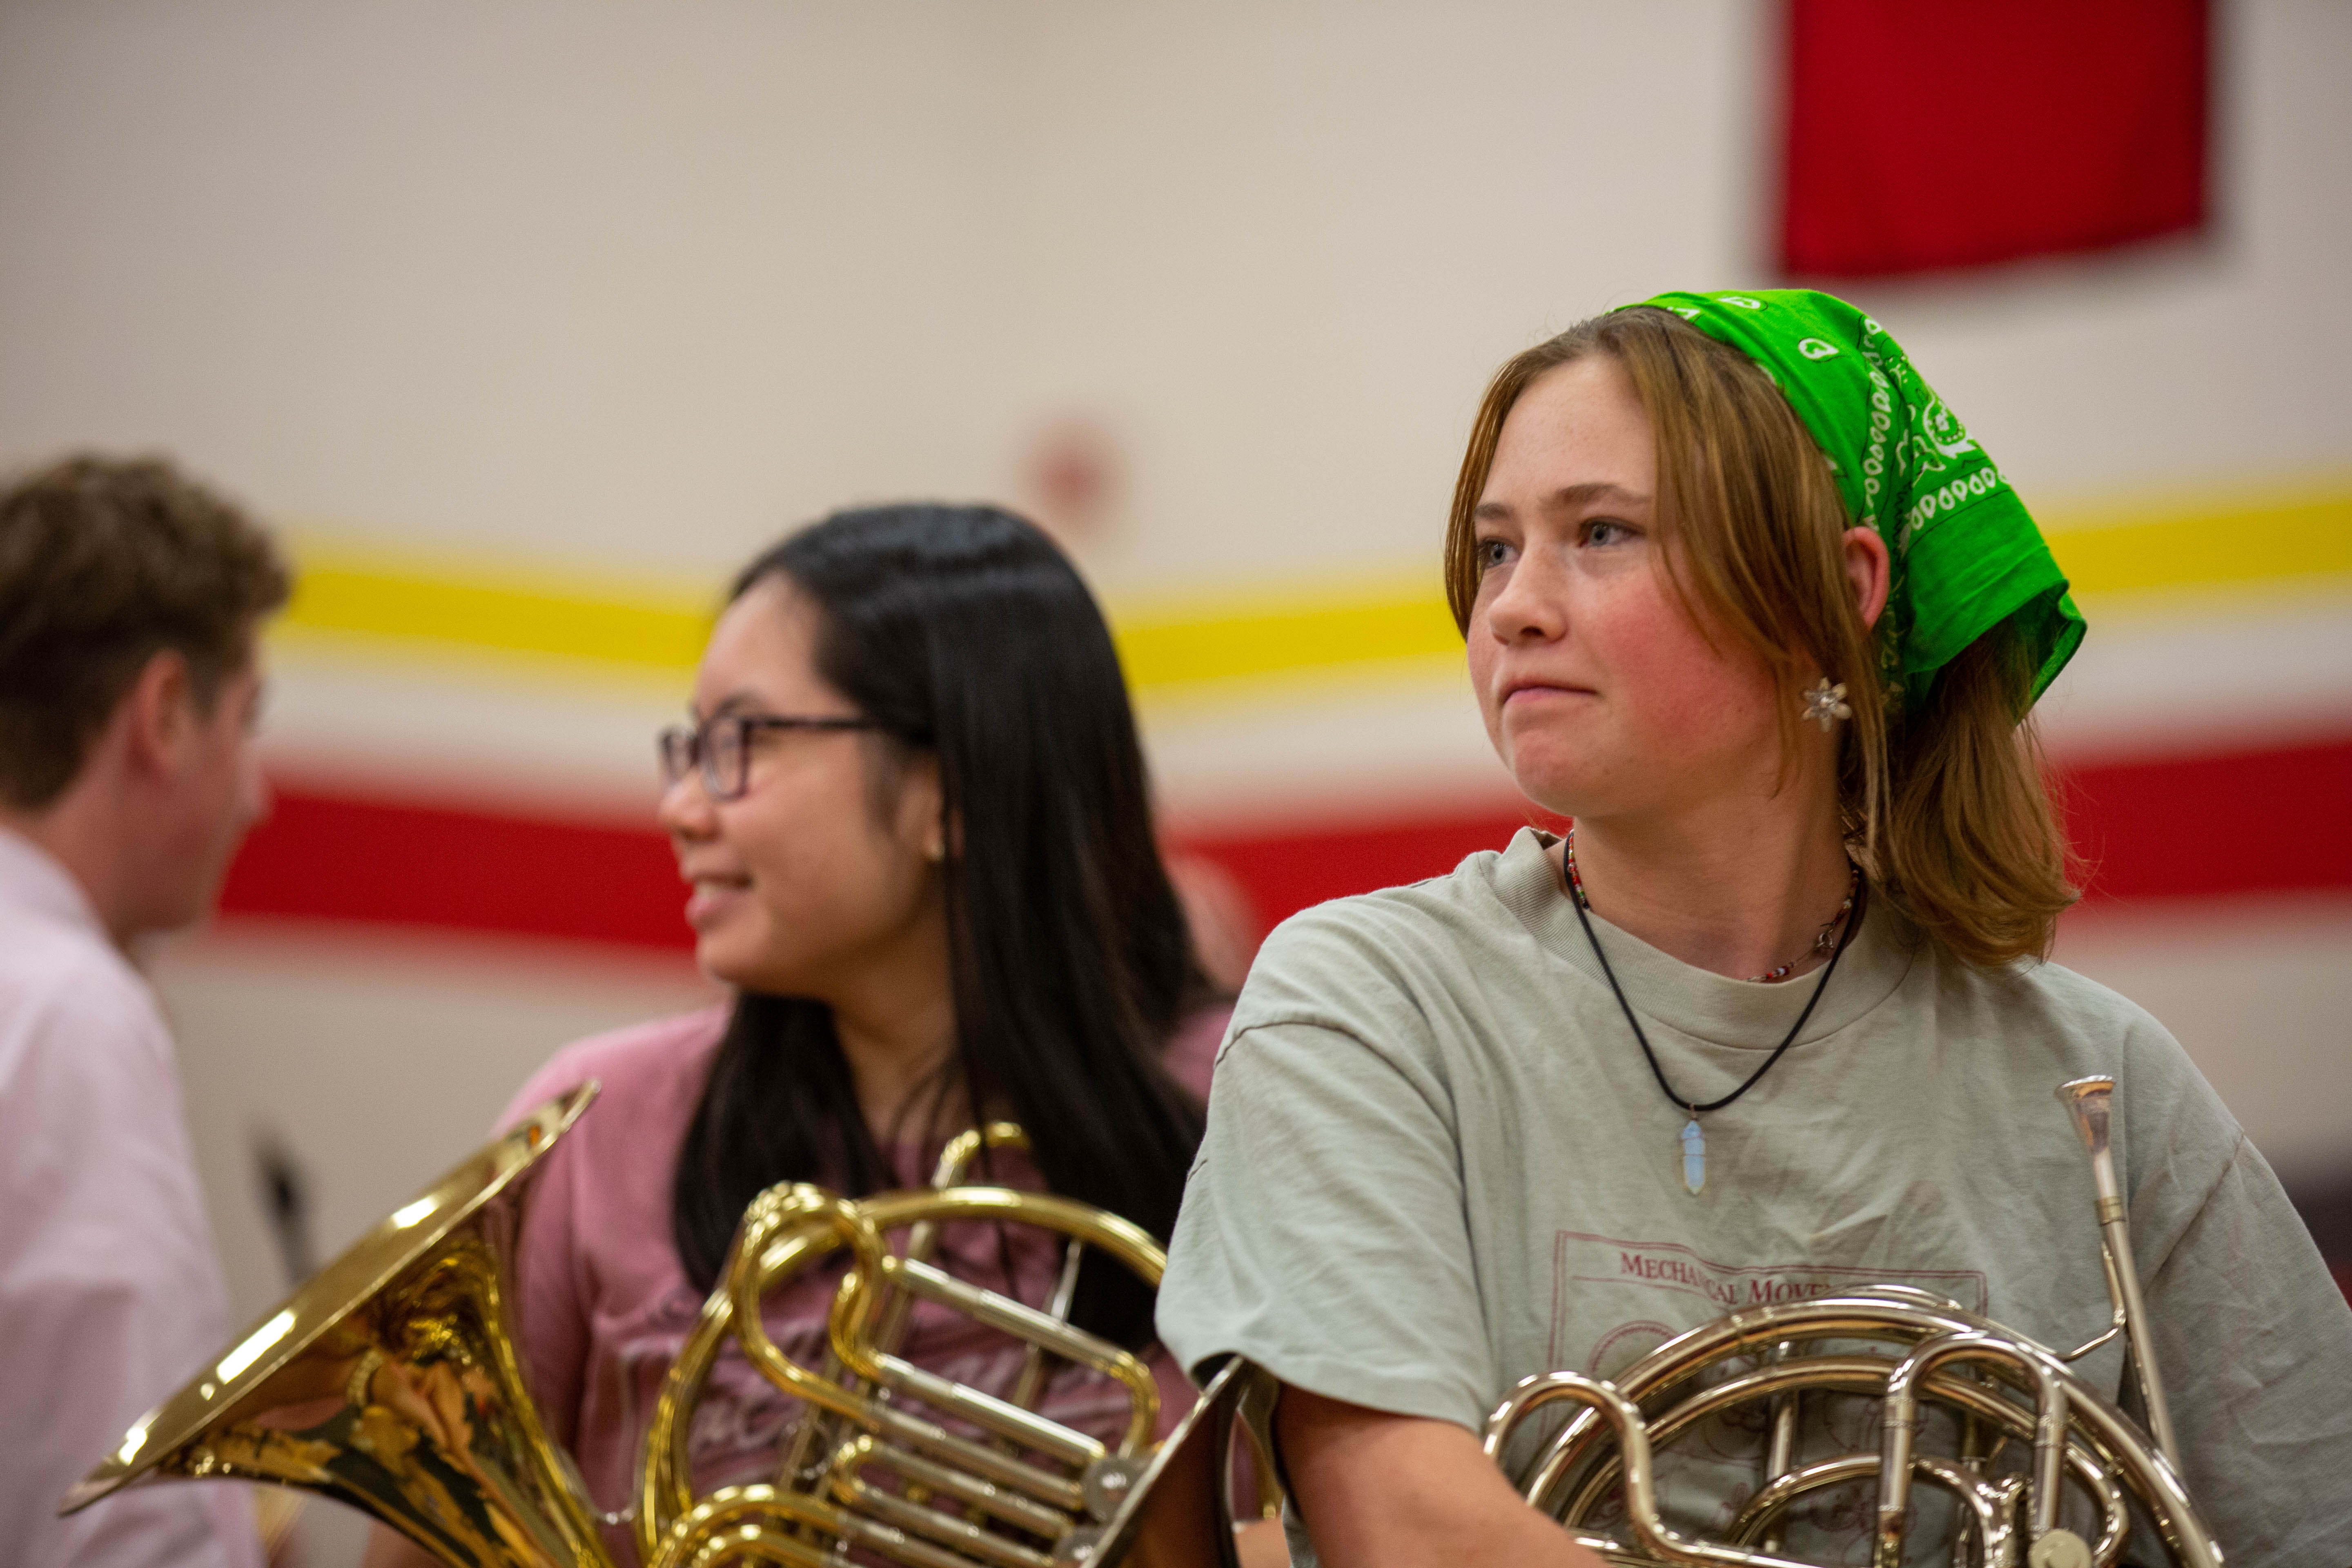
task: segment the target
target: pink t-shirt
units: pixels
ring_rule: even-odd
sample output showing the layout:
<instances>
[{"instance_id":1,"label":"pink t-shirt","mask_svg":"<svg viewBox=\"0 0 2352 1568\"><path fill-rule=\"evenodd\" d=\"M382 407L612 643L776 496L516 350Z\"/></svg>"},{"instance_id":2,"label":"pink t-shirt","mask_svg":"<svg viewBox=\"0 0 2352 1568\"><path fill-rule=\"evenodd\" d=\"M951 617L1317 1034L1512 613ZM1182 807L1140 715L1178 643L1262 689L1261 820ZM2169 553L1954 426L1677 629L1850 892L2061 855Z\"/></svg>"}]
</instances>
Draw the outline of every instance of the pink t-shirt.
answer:
<instances>
[{"instance_id":1,"label":"pink t-shirt","mask_svg":"<svg viewBox=\"0 0 2352 1568\"><path fill-rule=\"evenodd\" d=\"M521 1088L501 1124L593 1078L602 1082L601 1096L541 1163L517 1257L517 1327L526 1371L552 1436L572 1450L595 1507L616 1512L635 1499L642 1439L665 1375L696 1321L705 1297L688 1281L673 1241L671 1202L676 1162L723 1032L728 1010L723 1005L583 1040L562 1049ZM781 1436L800 1407L730 1351L719 1362L690 1427L696 1490L773 1478ZM1009 1391L1024 1360L1018 1344L950 1312L919 1305L899 1353L935 1373L1001 1394ZM811 1269L769 1296L764 1319L781 1350L804 1365L818 1366L825 1351L824 1315L841 1270L839 1265ZM1126 1417L1125 1397L1112 1381L1085 1368L1061 1367L1040 1405L1049 1417L1099 1436L1114 1437ZM995 1226L943 1226L936 1261L961 1279L1007 1291ZM1198 1014L1171 1044L1164 1061L1182 1084L1202 1096L1227 1010ZM1049 1237L1014 1232L1012 1295L1042 1306L1059 1268L1059 1248ZM1150 1359L1160 1387L1162 1432L1192 1405L1193 1392L1171 1362L1156 1349ZM996 1151L994 1183L1029 1189L1044 1185L1025 1158ZM898 1153L900 1178L912 1186L928 1181L937 1150L907 1147ZM624 1562L635 1560L625 1528L605 1534Z\"/></svg>"}]
</instances>

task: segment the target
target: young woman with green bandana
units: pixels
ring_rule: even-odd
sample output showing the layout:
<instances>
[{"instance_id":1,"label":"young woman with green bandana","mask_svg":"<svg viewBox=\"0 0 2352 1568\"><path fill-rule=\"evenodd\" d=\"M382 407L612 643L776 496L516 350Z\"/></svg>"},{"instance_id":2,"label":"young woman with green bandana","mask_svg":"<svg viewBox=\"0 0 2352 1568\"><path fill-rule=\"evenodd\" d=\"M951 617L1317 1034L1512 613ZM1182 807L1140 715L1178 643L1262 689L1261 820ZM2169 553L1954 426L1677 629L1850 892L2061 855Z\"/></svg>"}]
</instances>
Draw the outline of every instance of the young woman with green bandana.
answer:
<instances>
[{"instance_id":1,"label":"young woman with green bandana","mask_svg":"<svg viewBox=\"0 0 2352 1568\"><path fill-rule=\"evenodd\" d=\"M2089 1173L2053 1088L2107 1073L2136 1251L2190 1487L2234 1564L2352 1563L2352 1317L2267 1167L2162 1026L2124 998L2043 960L2072 889L2026 713L2084 635L2063 575L2006 479L1874 320L1824 294L1667 294L1581 325L1505 363L1486 394L1456 489L1446 550L1447 584L1489 736L1528 798L1576 822L1565 838L1528 831L1444 877L1307 910L1267 940L1233 1017L1159 1305L1162 1338L1196 1375L1239 1353L1283 1381L1276 1421L1299 1560L1330 1564L1589 1563L1593 1559L1516 1493L1532 1441L1487 1462L1475 1433L1518 1379L1560 1366L1605 1376L1726 1311L1879 1280L1913 1283L2049 1343L2080 1343L2106 1326ZM1719 1528L1757 1483L1763 1434L1717 1425L1661 1454L1661 1494L1670 1523ZM1867 1491L1819 1494L1790 1518L1787 1551L1808 1561L1868 1561ZM1816 1402L1838 1449L1873 1447L1867 1404ZM2125 1360L2113 1343L2077 1368L2121 1394Z\"/></svg>"}]
</instances>

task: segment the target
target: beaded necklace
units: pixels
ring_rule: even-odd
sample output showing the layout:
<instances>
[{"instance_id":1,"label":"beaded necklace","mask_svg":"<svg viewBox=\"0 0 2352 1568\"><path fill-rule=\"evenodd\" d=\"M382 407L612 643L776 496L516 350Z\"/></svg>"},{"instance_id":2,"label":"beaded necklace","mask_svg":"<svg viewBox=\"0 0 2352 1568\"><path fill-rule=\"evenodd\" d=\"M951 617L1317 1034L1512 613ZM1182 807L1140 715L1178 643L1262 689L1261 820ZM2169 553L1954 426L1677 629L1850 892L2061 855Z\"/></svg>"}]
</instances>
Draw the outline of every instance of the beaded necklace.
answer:
<instances>
[{"instance_id":1,"label":"beaded necklace","mask_svg":"<svg viewBox=\"0 0 2352 1568\"><path fill-rule=\"evenodd\" d=\"M1834 936L1842 921L1853 910L1860 883L1859 868L1849 860L1850 877L1846 897L1835 912L1821 927L1805 955L1780 965L1761 974L1747 977L1749 983L1778 983L1791 974L1800 962L1831 953L1835 944ZM1575 857L1573 826L1566 835L1564 858L1567 876L1575 900L1583 909L1590 910L1590 903L1582 887Z\"/></svg>"}]
</instances>

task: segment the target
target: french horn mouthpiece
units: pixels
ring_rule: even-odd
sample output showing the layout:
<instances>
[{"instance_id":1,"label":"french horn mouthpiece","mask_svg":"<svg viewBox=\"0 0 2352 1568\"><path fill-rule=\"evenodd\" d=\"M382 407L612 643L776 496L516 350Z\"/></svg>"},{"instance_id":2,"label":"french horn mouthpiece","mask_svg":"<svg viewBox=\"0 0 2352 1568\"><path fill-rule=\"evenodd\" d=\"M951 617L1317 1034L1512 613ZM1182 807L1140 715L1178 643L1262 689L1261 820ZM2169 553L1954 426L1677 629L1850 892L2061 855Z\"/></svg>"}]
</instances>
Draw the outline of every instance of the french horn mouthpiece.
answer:
<instances>
[{"instance_id":1,"label":"french horn mouthpiece","mask_svg":"<svg viewBox=\"0 0 2352 1568\"><path fill-rule=\"evenodd\" d=\"M2093 1076L2068 1081L2058 1088L2055 1096L2067 1110L2086 1150L2095 1156L2105 1152L2109 1145L2109 1110L2116 1081L2109 1076Z\"/></svg>"}]
</instances>

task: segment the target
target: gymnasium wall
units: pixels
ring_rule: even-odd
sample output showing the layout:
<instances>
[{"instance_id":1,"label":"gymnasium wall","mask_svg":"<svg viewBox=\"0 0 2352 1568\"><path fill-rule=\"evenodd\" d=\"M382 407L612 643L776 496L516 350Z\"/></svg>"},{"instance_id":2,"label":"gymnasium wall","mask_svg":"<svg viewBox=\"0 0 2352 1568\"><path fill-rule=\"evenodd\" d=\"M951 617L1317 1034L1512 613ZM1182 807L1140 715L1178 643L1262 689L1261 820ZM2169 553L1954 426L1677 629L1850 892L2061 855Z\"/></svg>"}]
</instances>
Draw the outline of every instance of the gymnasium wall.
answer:
<instances>
[{"instance_id":1,"label":"gymnasium wall","mask_svg":"<svg viewBox=\"0 0 2352 1568\"><path fill-rule=\"evenodd\" d=\"M471 1146L528 1070L566 1038L712 997L691 967L665 847L650 833L653 729L678 712L703 626L731 568L789 527L846 501L919 496L1002 499L1058 528L1111 608L1140 707L1169 835L1253 931L1309 900L1442 870L1526 818L1476 722L1433 574L1444 501L1482 378L1505 355L1586 315L1657 290L1759 281L1776 114L1775 8L1741 0L1465 5L690 4L10 0L0 7L0 462L83 446L170 451L279 522L306 575L271 643L268 752L281 799L236 870L222 919L152 957L183 1045L195 1139L239 1314L262 1310L286 1283L256 1192L256 1146L278 1146L308 1179L313 1248L327 1254ZM2065 923L2059 958L2134 995L2172 1027L2347 1258L2352 1247L2352 371L2347 187L2352 11L2315 0L2248 0L2224 13L2212 232L2135 252L1850 291L1895 333L2047 521L2093 628L2044 710L2093 895ZM1933 181L1939 151L1921 105L1917 174Z\"/></svg>"}]
</instances>

